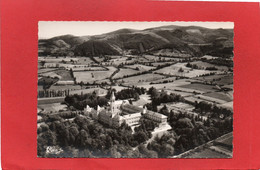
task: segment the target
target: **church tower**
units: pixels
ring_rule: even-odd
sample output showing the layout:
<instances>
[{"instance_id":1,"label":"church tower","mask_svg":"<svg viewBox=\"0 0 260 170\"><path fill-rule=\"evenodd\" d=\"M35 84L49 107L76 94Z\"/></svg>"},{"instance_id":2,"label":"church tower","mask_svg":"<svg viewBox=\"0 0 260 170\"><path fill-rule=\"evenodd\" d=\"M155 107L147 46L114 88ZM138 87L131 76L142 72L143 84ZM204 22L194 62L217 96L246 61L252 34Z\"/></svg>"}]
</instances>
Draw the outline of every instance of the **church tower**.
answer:
<instances>
[{"instance_id":1,"label":"church tower","mask_svg":"<svg viewBox=\"0 0 260 170\"><path fill-rule=\"evenodd\" d=\"M114 91L112 91L112 94L110 100L110 109L112 113L113 114L114 114L115 108L115 98Z\"/></svg>"}]
</instances>

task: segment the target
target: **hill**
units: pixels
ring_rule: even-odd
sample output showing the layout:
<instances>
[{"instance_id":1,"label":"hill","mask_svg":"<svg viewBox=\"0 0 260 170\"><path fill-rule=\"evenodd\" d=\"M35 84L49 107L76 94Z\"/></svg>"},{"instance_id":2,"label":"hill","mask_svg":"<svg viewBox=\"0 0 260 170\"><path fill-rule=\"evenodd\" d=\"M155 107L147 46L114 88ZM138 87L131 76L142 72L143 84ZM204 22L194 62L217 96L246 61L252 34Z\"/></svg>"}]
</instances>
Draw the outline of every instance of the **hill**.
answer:
<instances>
[{"instance_id":1,"label":"hill","mask_svg":"<svg viewBox=\"0 0 260 170\"><path fill-rule=\"evenodd\" d=\"M186 54L192 56L201 56L207 54L214 55L219 54L223 57L228 57L233 55L233 29L211 29L194 26L183 27L181 26L170 25L168 26L156 27L142 30L122 29L104 34L91 36L84 36L80 37L69 35L60 36L45 40L39 40L39 55L66 55L67 52L71 55L79 56L119 55L125 53L136 54L149 53L154 54L169 55L169 53L173 53L177 55L182 54Z\"/></svg>"}]
</instances>

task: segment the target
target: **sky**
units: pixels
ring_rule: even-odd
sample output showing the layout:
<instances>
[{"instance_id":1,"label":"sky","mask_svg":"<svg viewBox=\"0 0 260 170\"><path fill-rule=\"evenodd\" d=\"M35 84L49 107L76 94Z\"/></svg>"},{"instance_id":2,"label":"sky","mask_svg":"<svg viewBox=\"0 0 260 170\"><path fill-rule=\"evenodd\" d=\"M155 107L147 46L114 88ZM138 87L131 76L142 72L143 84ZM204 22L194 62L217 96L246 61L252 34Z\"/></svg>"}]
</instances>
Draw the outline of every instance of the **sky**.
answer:
<instances>
[{"instance_id":1,"label":"sky","mask_svg":"<svg viewBox=\"0 0 260 170\"><path fill-rule=\"evenodd\" d=\"M143 29L155 27L168 25L191 26L200 26L208 28L231 28L231 30L234 26L234 22L115 22L101 21L103 22L97 21L43 21L39 21L38 24L38 37L41 38L51 38L57 36L63 35L70 34L77 36L93 35L97 35L114 31L119 29L126 28L141 30Z\"/></svg>"}]
</instances>

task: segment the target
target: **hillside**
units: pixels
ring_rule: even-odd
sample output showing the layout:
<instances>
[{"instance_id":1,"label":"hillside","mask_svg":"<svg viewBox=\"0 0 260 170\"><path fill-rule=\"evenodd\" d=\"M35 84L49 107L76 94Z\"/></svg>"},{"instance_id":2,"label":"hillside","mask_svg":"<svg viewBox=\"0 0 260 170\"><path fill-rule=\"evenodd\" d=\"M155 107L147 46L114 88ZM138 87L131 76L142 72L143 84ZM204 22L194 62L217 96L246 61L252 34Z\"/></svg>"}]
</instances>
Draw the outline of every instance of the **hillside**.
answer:
<instances>
[{"instance_id":1,"label":"hillside","mask_svg":"<svg viewBox=\"0 0 260 170\"><path fill-rule=\"evenodd\" d=\"M201 56L206 54L215 55L219 55L223 57L230 57L233 53L233 29L211 29L194 26L185 27L170 25L169 26L157 27L143 30L123 29L118 30L104 34L91 36L84 36L80 37L69 35L60 36L45 40L39 40L39 55L49 55L60 56L64 55L85 56L115 55L119 55L124 53L137 54L148 53L152 54L171 55L173 53L177 55L183 54L187 54L191 56Z\"/></svg>"}]
</instances>

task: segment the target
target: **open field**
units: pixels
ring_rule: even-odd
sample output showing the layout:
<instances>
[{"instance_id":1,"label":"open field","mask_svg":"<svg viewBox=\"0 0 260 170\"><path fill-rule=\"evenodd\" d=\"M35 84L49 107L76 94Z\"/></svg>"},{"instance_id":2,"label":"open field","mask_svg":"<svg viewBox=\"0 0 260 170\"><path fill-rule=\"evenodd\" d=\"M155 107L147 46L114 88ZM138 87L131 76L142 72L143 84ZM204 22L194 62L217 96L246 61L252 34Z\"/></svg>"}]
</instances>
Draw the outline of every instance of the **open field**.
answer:
<instances>
[{"instance_id":1,"label":"open field","mask_svg":"<svg viewBox=\"0 0 260 170\"><path fill-rule=\"evenodd\" d=\"M200 76L207 74L213 73L218 73L218 71L210 71L206 70L192 69L185 66L188 63L179 63L166 67L165 67L154 72L157 73L169 75L176 76L188 77L190 78ZM184 71L179 71L182 70Z\"/></svg>"},{"instance_id":2,"label":"open field","mask_svg":"<svg viewBox=\"0 0 260 170\"><path fill-rule=\"evenodd\" d=\"M184 88L179 87L179 86L188 85L194 80L186 79L178 79L180 80L175 80L174 82L159 84L149 84L151 83L144 85L138 85L139 87L143 87L149 89L151 87L156 87L154 88L161 90L159 89L170 90L176 90L188 92L192 92L195 90ZM164 79L159 79L162 80Z\"/></svg>"},{"instance_id":3,"label":"open field","mask_svg":"<svg viewBox=\"0 0 260 170\"><path fill-rule=\"evenodd\" d=\"M145 94L138 96L141 98L139 100L135 101L133 101L133 105L140 106L144 106L146 104L151 102L151 97L149 95Z\"/></svg>"},{"instance_id":4,"label":"open field","mask_svg":"<svg viewBox=\"0 0 260 170\"><path fill-rule=\"evenodd\" d=\"M223 101L229 102L233 100L233 96L228 94L229 93L219 92L213 92L209 93L206 93L202 95L207 96L221 100L225 100Z\"/></svg>"},{"instance_id":5,"label":"open field","mask_svg":"<svg viewBox=\"0 0 260 170\"><path fill-rule=\"evenodd\" d=\"M91 58L87 57L79 57L77 62L75 63L80 64L94 64L94 62Z\"/></svg>"},{"instance_id":6,"label":"open field","mask_svg":"<svg viewBox=\"0 0 260 170\"><path fill-rule=\"evenodd\" d=\"M51 98L38 98L38 102L37 100L38 104L38 106L41 105L48 104L59 103L64 102L64 97L53 97Z\"/></svg>"},{"instance_id":7,"label":"open field","mask_svg":"<svg viewBox=\"0 0 260 170\"><path fill-rule=\"evenodd\" d=\"M233 110L233 101L225 103L224 103L219 106L232 110Z\"/></svg>"},{"instance_id":8,"label":"open field","mask_svg":"<svg viewBox=\"0 0 260 170\"><path fill-rule=\"evenodd\" d=\"M61 79L62 77L54 72L55 71L50 71L52 72L40 73L39 76L44 77L58 78Z\"/></svg>"},{"instance_id":9,"label":"open field","mask_svg":"<svg viewBox=\"0 0 260 170\"><path fill-rule=\"evenodd\" d=\"M126 84L134 84L140 82L150 82L152 81L161 79L165 77L166 76L162 76L162 75L147 73L149 74L144 74L136 76L126 78L118 80L120 81L124 80L122 81Z\"/></svg>"},{"instance_id":10,"label":"open field","mask_svg":"<svg viewBox=\"0 0 260 170\"><path fill-rule=\"evenodd\" d=\"M190 89L197 90L201 91L206 92L216 91L218 89L214 86L208 85L196 83L191 83L193 84L184 85L179 87Z\"/></svg>"},{"instance_id":11,"label":"open field","mask_svg":"<svg viewBox=\"0 0 260 170\"><path fill-rule=\"evenodd\" d=\"M211 64L206 62L200 61L193 61L195 62L191 62L191 64L195 64L196 65L200 68L206 69L208 67L214 67L218 69L218 70L227 71L228 71L228 67L226 66L220 66Z\"/></svg>"},{"instance_id":12,"label":"open field","mask_svg":"<svg viewBox=\"0 0 260 170\"><path fill-rule=\"evenodd\" d=\"M173 93L179 95L183 96L181 97L185 97L193 95L195 95L191 92L187 92L172 90L167 89L164 91L167 91L169 93Z\"/></svg>"},{"instance_id":13,"label":"open field","mask_svg":"<svg viewBox=\"0 0 260 170\"><path fill-rule=\"evenodd\" d=\"M50 72L56 70L55 68L41 68L43 69L38 69L38 74L42 74L48 72Z\"/></svg>"},{"instance_id":14,"label":"open field","mask_svg":"<svg viewBox=\"0 0 260 170\"><path fill-rule=\"evenodd\" d=\"M226 85L233 84L233 75L228 75L223 77L219 80L215 82L218 84L219 85Z\"/></svg>"},{"instance_id":15,"label":"open field","mask_svg":"<svg viewBox=\"0 0 260 170\"><path fill-rule=\"evenodd\" d=\"M139 64L133 64L135 65L131 65L125 66L125 67L138 70L141 71L148 71L157 67L143 65Z\"/></svg>"},{"instance_id":16,"label":"open field","mask_svg":"<svg viewBox=\"0 0 260 170\"><path fill-rule=\"evenodd\" d=\"M182 54L178 52L171 49L160 49L162 50L157 50L159 51L153 53L156 55L159 55L171 57L180 57L184 58L191 57L191 55L189 54Z\"/></svg>"},{"instance_id":17,"label":"open field","mask_svg":"<svg viewBox=\"0 0 260 170\"><path fill-rule=\"evenodd\" d=\"M73 72L75 79L76 77L76 82L78 82L78 83L82 81L82 82L87 83L93 83L95 80L96 82L101 80L108 79L113 73L116 69L117 68L112 67L108 67L109 70L107 71L89 71L77 72Z\"/></svg>"},{"instance_id":18,"label":"open field","mask_svg":"<svg viewBox=\"0 0 260 170\"><path fill-rule=\"evenodd\" d=\"M186 99L184 100L188 100L187 101L192 103L206 101L198 98L199 97L193 96L189 96L184 98ZM211 101L210 103L212 103ZM208 101L207 100L207 102L208 102Z\"/></svg>"},{"instance_id":19,"label":"open field","mask_svg":"<svg viewBox=\"0 0 260 170\"><path fill-rule=\"evenodd\" d=\"M155 67L163 65L167 64L166 63L164 62L154 62L150 64ZM169 64L173 64L177 62L167 62L168 65Z\"/></svg>"},{"instance_id":20,"label":"open field","mask_svg":"<svg viewBox=\"0 0 260 170\"><path fill-rule=\"evenodd\" d=\"M219 153L215 151L210 150L212 149L205 148L207 149L203 149L202 151L199 151L188 156L185 158L226 158L227 156L223 154Z\"/></svg>"},{"instance_id":21,"label":"open field","mask_svg":"<svg viewBox=\"0 0 260 170\"><path fill-rule=\"evenodd\" d=\"M81 64L80 66L75 66L71 69L74 71L105 71L106 69L102 67L95 67L91 66L93 67L85 65L83 68Z\"/></svg>"},{"instance_id":22,"label":"open field","mask_svg":"<svg viewBox=\"0 0 260 170\"><path fill-rule=\"evenodd\" d=\"M115 86L111 86L111 88L116 90L117 92L123 90L123 89L127 89L129 87L117 86L119 85Z\"/></svg>"},{"instance_id":23,"label":"open field","mask_svg":"<svg viewBox=\"0 0 260 170\"><path fill-rule=\"evenodd\" d=\"M213 75L201 77L196 78L197 80L208 81L213 82L219 85L229 85L233 84L233 75L231 74L225 75L221 74L223 75Z\"/></svg>"},{"instance_id":24,"label":"open field","mask_svg":"<svg viewBox=\"0 0 260 170\"><path fill-rule=\"evenodd\" d=\"M102 96L106 95L107 94L107 90L99 88L91 88L87 89L81 89L75 90L70 92L70 95L78 94L78 95L82 94L93 93L95 91L97 95Z\"/></svg>"},{"instance_id":25,"label":"open field","mask_svg":"<svg viewBox=\"0 0 260 170\"><path fill-rule=\"evenodd\" d=\"M65 70L56 70L55 73L59 75L60 77L61 75L61 79L59 80L68 81L73 81L73 78L70 72L71 71Z\"/></svg>"},{"instance_id":26,"label":"open field","mask_svg":"<svg viewBox=\"0 0 260 170\"><path fill-rule=\"evenodd\" d=\"M67 89L72 90L76 90L81 89L81 86L79 85L53 85L48 89L51 90L69 90Z\"/></svg>"},{"instance_id":27,"label":"open field","mask_svg":"<svg viewBox=\"0 0 260 170\"><path fill-rule=\"evenodd\" d=\"M122 78L125 76L128 76L142 72L142 71L135 70L130 68L129 69L121 68L120 67L120 71L113 76L113 79Z\"/></svg>"},{"instance_id":28,"label":"open field","mask_svg":"<svg viewBox=\"0 0 260 170\"><path fill-rule=\"evenodd\" d=\"M196 78L194 79L201 80L211 81L215 81L219 79L220 79L226 75L221 74L223 75L213 75L205 76Z\"/></svg>"},{"instance_id":29,"label":"open field","mask_svg":"<svg viewBox=\"0 0 260 170\"><path fill-rule=\"evenodd\" d=\"M67 110L67 105L59 103L53 103L51 104L44 104L38 105L38 108L43 109L45 110L43 111L50 112L55 112L61 110Z\"/></svg>"},{"instance_id":30,"label":"open field","mask_svg":"<svg viewBox=\"0 0 260 170\"><path fill-rule=\"evenodd\" d=\"M159 57L158 56L150 55L144 55L143 57L147 59L147 60L151 62L155 62L159 60Z\"/></svg>"},{"instance_id":31,"label":"open field","mask_svg":"<svg viewBox=\"0 0 260 170\"><path fill-rule=\"evenodd\" d=\"M167 78L166 78L158 80L152 81L152 83L164 83L164 84L171 81L175 81L176 79L176 77L169 77Z\"/></svg>"},{"instance_id":32,"label":"open field","mask_svg":"<svg viewBox=\"0 0 260 170\"><path fill-rule=\"evenodd\" d=\"M71 60L78 61L79 59L80 58L72 57L38 57L38 61L45 61L47 63L57 63L64 62L68 62L73 61Z\"/></svg>"},{"instance_id":33,"label":"open field","mask_svg":"<svg viewBox=\"0 0 260 170\"><path fill-rule=\"evenodd\" d=\"M209 102L217 104L222 104L227 102L227 101L215 98L203 95L204 94L199 94L201 95L196 95L197 98L198 96L198 98L203 100Z\"/></svg>"},{"instance_id":34,"label":"open field","mask_svg":"<svg viewBox=\"0 0 260 170\"><path fill-rule=\"evenodd\" d=\"M56 70L44 73L39 74L37 75L45 77L49 77L56 78L54 77L58 78L63 81L72 81L73 79L73 78L70 73L70 71L63 69L54 69Z\"/></svg>"}]
</instances>

